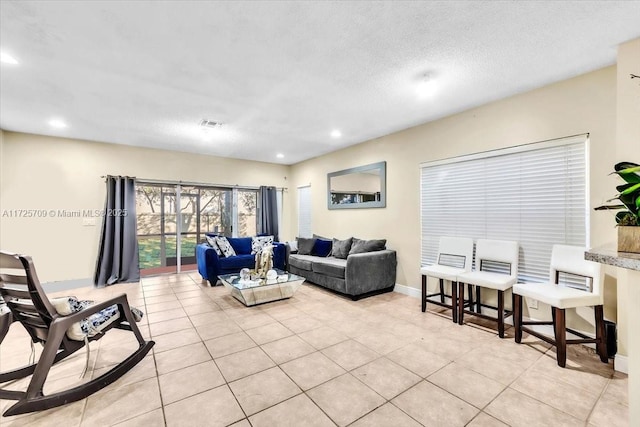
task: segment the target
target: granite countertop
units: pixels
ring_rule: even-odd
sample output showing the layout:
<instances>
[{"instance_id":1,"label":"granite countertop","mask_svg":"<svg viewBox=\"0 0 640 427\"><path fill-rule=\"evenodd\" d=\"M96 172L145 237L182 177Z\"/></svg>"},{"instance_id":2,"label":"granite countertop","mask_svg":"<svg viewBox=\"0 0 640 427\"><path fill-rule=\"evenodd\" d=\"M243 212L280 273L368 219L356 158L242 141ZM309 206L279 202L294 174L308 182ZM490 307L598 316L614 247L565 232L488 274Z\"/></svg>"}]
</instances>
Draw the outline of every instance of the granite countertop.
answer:
<instances>
[{"instance_id":1,"label":"granite countertop","mask_svg":"<svg viewBox=\"0 0 640 427\"><path fill-rule=\"evenodd\" d=\"M640 271L640 253L617 252L614 248L594 248L585 252L585 259L622 268Z\"/></svg>"}]
</instances>

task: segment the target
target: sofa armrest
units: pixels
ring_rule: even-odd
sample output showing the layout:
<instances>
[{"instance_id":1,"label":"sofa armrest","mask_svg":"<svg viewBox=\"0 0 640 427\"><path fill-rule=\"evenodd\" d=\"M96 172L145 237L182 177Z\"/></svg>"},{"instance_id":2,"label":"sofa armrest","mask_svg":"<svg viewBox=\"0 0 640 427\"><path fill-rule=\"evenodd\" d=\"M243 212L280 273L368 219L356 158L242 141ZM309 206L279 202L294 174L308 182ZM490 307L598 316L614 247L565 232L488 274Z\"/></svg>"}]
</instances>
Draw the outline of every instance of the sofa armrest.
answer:
<instances>
[{"instance_id":1,"label":"sofa armrest","mask_svg":"<svg viewBox=\"0 0 640 427\"><path fill-rule=\"evenodd\" d=\"M358 295L373 291L384 289L389 287L395 285L397 261L396 256L396 251L392 250L384 250L380 251L349 255L347 258L347 264L345 274L346 293L350 295Z\"/></svg>"},{"instance_id":2,"label":"sofa armrest","mask_svg":"<svg viewBox=\"0 0 640 427\"><path fill-rule=\"evenodd\" d=\"M214 249L207 244L203 243L196 246L196 256L198 271L204 280L208 280L213 286L217 282L217 278L219 270L219 258Z\"/></svg>"},{"instance_id":3,"label":"sofa armrest","mask_svg":"<svg viewBox=\"0 0 640 427\"><path fill-rule=\"evenodd\" d=\"M287 250L287 245L284 243L274 242L273 259L273 264L274 268L277 268L281 270L286 270L287 263L288 259Z\"/></svg>"}]
</instances>

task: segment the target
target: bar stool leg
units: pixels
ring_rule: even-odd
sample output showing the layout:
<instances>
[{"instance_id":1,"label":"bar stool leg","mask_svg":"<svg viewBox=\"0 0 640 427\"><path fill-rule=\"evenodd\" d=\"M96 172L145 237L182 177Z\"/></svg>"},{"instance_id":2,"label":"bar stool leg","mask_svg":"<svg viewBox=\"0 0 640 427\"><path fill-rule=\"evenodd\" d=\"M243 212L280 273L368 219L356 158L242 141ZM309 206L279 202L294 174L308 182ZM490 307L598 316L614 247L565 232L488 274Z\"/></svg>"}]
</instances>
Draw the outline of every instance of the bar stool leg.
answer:
<instances>
[{"instance_id":1,"label":"bar stool leg","mask_svg":"<svg viewBox=\"0 0 640 427\"><path fill-rule=\"evenodd\" d=\"M522 295L513 294L513 304L514 316L515 338L515 343L521 343L522 337Z\"/></svg>"},{"instance_id":2,"label":"bar stool leg","mask_svg":"<svg viewBox=\"0 0 640 427\"><path fill-rule=\"evenodd\" d=\"M477 313L481 313L481 290L480 286L476 286L476 311Z\"/></svg>"},{"instance_id":3,"label":"bar stool leg","mask_svg":"<svg viewBox=\"0 0 640 427\"><path fill-rule=\"evenodd\" d=\"M460 282L458 285L458 305L457 309L458 313L458 323L459 325L463 325L464 315L464 283Z\"/></svg>"},{"instance_id":4,"label":"bar stool leg","mask_svg":"<svg viewBox=\"0 0 640 427\"><path fill-rule=\"evenodd\" d=\"M457 323L458 317L458 312L457 308L458 300L458 293L457 291L458 287L458 283L454 281L451 281L451 292L452 298L451 302L452 318L453 323Z\"/></svg>"},{"instance_id":5,"label":"bar stool leg","mask_svg":"<svg viewBox=\"0 0 640 427\"><path fill-rule=\"evenodd\" d=\"M443 303L445 302L444 283L444 281L443 279L439 279L440 295L440 302Z\"/></svg>"},{"instance_id":6,"label":"bar stool leg","mask_svg":"<svg viewBox=\"0 0 640 427\"><path fill-rule=\"evenodd\" d=\"M557 355L557 365L564 368L566 365L566 333L565 314L565 310L553 307L554 317L554 328L556 345Z\"/></svg>"},{"instance_id":7,"label":"bar stool leg","mask_svg":"<svg viewBox=\"0 0 640 427\"><path fill-rule=\"evenodd\" d=\"M608 358L606 346L606 341L604 323L603 308L602 304L594 307L595 319L596 327L597 351L600 358L603 363L608 363Z\"/></svg>"},{"instance_id":8,"label":"bar stool leg","mask_svg":"<svg viewBox=\"0 0 640 427\"><path fill-rule=\"evenodd\" d=\"M467 291L469 296L468 303L469 301L469 306L471 311L474 311L473 294L472 285L470 284L467 285Z\"/></svg>"},{"instance_id":9,"label":"bar stool leg","mask_svg":"<svg viewBox=\"0 0 640 427\"><path fill-rule=\"evenodd\" d=\"M498 290L498 329L499 337L504 339L504 291Z\"/></svg>"},{"instance_id":10,"label":"bar stool leg","mask_svg":"<svg viewBox=\"0 0 640 427\"><path fill-rule=\"evenodd\" d=\"M423 313L424 312L426 311L427 287L427 277L424 275L422 275L422 305L421 309Z\"/></svg>"}]
</instances>

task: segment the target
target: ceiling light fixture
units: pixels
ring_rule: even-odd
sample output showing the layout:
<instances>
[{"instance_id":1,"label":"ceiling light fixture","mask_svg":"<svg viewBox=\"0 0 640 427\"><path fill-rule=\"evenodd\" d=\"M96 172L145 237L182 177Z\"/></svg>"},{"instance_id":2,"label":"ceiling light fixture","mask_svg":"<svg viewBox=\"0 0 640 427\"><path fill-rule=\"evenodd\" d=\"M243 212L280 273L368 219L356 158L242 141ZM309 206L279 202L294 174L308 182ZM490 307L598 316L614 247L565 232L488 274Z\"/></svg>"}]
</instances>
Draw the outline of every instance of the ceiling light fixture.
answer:
<instances>
[{"instance_id":1,"label":"ceiling light fixture","mask_svg":"<svg viewBox=\"0 0 640 427\"><path fill-rule=\"evenodd\" d=\"M280 153L279 152L276 156L276 157L281 159L284 158L284 154Z\"/></svg>"},{"instance_id":2,"label":"ceiling light fixture","mask_svg":"<svg viewBox=\"0 0 640 427\"><path fill-rule=\"evenodd\" d=\"M434 94L436 90L436 83L432 77L427 73L423 77L419 83L417 89L418 95L422 98L430 96Z\"/></svg>"},{"instance_id":3,"label":"ceiling light fixture","mask_svg":"<svg viewBox=\"0 0 640 427\"><path fill-rule=\"evenodd\" d=\"M0 52L0 62L5 64L16 65L18 64L18 61L12 56L5 52Z\"/></svg>"},{"instance_id":4,"label":"ceiling light fixture","mask_svg":"<svg viewBox=\"0 0 640 427\"><path fill-rule=\"evenodd\" d=\"M336 129L330 133L330 136L333 138L340 138L342 135L341 131Z\"/></svg>"},{"instance_id":5,"label":"ceiling light fixture","mask_svg":"<svg viewBox=\"0 0 640 427\"><path fill-rule=\"evenodd\" d=\"M59 128L60 129L68 127L68 126L63 120L57 119L52 119L47 123L51 126L55 128Z\"/></svg>"}]
</instances>

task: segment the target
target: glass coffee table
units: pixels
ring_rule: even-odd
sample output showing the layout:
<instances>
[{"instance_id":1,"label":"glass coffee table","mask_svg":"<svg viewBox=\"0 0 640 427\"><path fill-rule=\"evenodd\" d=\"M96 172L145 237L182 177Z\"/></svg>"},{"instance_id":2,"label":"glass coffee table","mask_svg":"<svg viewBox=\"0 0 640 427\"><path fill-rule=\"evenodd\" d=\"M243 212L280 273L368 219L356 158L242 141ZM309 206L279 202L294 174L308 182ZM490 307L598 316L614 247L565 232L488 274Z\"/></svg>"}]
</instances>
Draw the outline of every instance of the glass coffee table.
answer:
<instances>
[{"instance_id":1,"label":"glass coffee table","mask_svg":"<svg viewBox=\"0 0 640 427\"><path fill-rule=\"evenodd\" d=\"M277 279L271 280L261 279L241 281L239 274L231 274L218 276L223 285L231 292L231 295L247 306L251 306L284 299L291 298L302 284L305 280L304 278L281 270L275 269L278 274Z\"/></svg>"}]
</instances>

